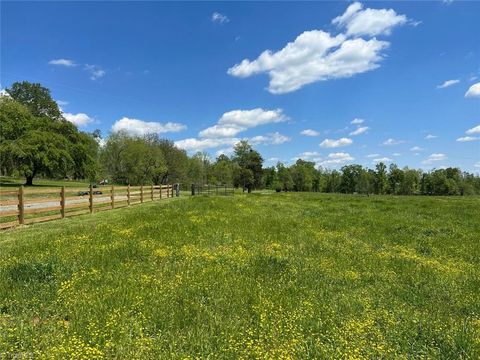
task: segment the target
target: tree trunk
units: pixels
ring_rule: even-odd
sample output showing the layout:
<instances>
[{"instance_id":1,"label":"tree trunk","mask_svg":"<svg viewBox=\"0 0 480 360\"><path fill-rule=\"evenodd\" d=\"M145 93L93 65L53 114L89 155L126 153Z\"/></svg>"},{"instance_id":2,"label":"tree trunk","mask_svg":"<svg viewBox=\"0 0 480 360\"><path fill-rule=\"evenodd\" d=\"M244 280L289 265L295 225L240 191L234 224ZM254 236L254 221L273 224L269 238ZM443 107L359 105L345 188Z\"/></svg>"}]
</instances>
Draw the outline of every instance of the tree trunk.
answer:
<instances>
[{"instance_id":1,"label":"tree trunk","mask_svg":"<svg viewBox=\"0 0 480 360\"><path fill-rule=\"evenodd\" d=\"M32 175L28 176L26 176L26 181L25 185L28 186L32 186L33 184L33 180L34 176Z\"/></svg>"}]
</instances>

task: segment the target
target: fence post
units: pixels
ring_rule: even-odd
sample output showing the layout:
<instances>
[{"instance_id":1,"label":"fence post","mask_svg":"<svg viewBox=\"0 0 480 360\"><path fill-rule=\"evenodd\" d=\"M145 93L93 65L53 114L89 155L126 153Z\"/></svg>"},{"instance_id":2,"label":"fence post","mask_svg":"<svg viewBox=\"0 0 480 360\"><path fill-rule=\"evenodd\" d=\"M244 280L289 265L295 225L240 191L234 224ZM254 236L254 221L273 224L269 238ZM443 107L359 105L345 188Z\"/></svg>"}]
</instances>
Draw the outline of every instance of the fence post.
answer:
<instances>
[{"instance_id":1,"label":"fence post","mask_svg":"<svg viewBox=\"0 0 480 360\"><path fill-rule=\"evenodd\" d=\"M142 204L143 202L143 185L141 185L141 190L140 188L141 192L140 196L141 195L140 199Z\"/></svg>"},{"instance_id":2,"label":"fence post","mask_svg":"<svg viewBox=\"0 0 480 360\"><path fill-rule=\"evenodd\" d=\"M151 186L151 201L155 200L154 199L154 192L153 183Z\"/></svg>"},{"instance_id":3,"label":"fence post","mask_svg":"<svg viewBox=\"0 0 480 360\"><path fill-rule=\"evenodd\" d=\"M90 184L89 189L89 207L90 213L93 213L93 188L92 184Z\"/></svg>"},{"instance_id":4,"label":"fence post","mask_svg":"<svg viewBox=\"0 0 480 360\"><path fill-rule=\"evenodd\" d=\"M160 201L162 199L163 185L164 184L160 184Z\"/></svg>"},{"instance_id":5,"label":"fence post","mask_svg":"<svg viewBox=\"0 0 480 360\"><path fill-rule=\"evenodd\" d=\"M18 201L19 201L18 205L18 209L19 213L18 216L19 224L24 224L24 189L23 185L21 186L20 187L18 193Z\"/></svg>"},{"instance_id":6,"label":"fence post","mask_svg":"<svg viewBox=\"0 0 480 360\"><path fill-rule=\"evenodd\" d=\"M130 205L130 184L128 184L127 191L127 205Z\"/></svg>"},{"instance_id":7,"label":"fence post","mask_svg":"<svg viewBox=\"0 0 480 360\"><path fill-rule=\"evenodd\" d=\"M113 210L115 206L115 202L114 195L115 197L114 193L115 195L114 190L114 185L112 185L111 188L111 207Z\"/></svg>"},{"instance_id":8,"label":"fence post","mask_svg":"<svg viewBox=\"0 0 480 360\"><path fill-rule=\"evenodd\" d=\"M174 184L170 185L170 191L171 189L170 197L173 197L174 196L173 192L174 190L173 189L173 185Z\"/></svg>"},{"instance_id":9,"label":"fence post","mask_svg":"<svg viewBox=\"0 0 480 360\"><path fill-rule=\"evenodd\" d=\"M64 218L65 216L65 205L66 207L65 200L65 186L62 186L61 191L61 217Z\"/></svg>"}]
</instances>

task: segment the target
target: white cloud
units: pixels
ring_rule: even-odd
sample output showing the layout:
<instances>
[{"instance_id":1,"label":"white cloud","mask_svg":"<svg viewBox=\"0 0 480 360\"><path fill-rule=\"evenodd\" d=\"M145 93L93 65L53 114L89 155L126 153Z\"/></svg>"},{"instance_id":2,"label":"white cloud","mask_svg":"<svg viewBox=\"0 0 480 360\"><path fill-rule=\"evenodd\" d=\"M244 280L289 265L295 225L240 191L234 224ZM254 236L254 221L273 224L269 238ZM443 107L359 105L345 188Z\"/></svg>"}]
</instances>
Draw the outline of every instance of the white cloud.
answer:
<instances>
[{"instance_id":1,"label":"white cloud","mask_svg":"<svg viewBox=\"0 0 480 360\"><path fill-rule=\"evenodd\" d=\"M456 140L458 142L469 142L476 141L480 139L479 137L465 136L466 137L461 137Z\"/></svg>"},{"instance_id":2,"label":"white cloud","mask_svg":"<svg viewBox=\"0 0 480 360\"><path fill-rule=\"evenodd\" d=\"M313 151L307 151L298 155L298 157L294 159L302 159L310 161L314 161L314 162L318 163L322 160L321 155L319 152Z\"/></svg>"},{"instance_id":3,"label":"white cloud","mask_svg":"<svg viewBox=\"0 0 480 360\"><path fill-rule=\"evenodd\" d=\"M480 97L480 82L473 84L468 90L465 94L465 97Z\"/></svg>"},{"instance_id":4,"label":"white cloud","mask_svg":"<svg viewBox=\"0 0 480 360\"><path fill-rule=\"evenodd\" d=\"M50 60L49 63L51 65L55 65L69 67L74 67L78 65L75 62L75 61L67 59L52 59L54 60Z\"/></svg>"},{"instance_id":5,"label":"white cloud","mask_svg":"<svg viewBox=\"0 0 480 360\"><path fill-rule=\"evenodd\" d=\"M319 132L312 129L306 129L302 131L301 130L301 134L307 136L316 137L314 136L319 136L320 134Z\"/></svg>"},{"instance_id":6,"label":"white cloud","mask_svg":"<svg viewBox=\"0 0 480 360\"><path fill-rule=\"evenodd\" d=\"M472 128L467 130L466 133L466 134L470 135L475 134L480 134L480 125L478 125Z\"/></svg>"},{"instance_id":7,"label":"white cloud","mask_svg":"<svg viewBox=\"0 0 480 360\"><path fill-rule=\"evenodd\" d=\"M10 94L4 89L1 89L0 87L0 98L3 97L11 98Z\"/></svg>"},{"instance_id":8,"label":"white cloud","mask_svg":"<svg viewBox=\"0 0 480 360\"><path fill-rule=\"evenodd\" d=\"M430 164L434 162L441 161L442 161L448 158L447 157L445 154L441 153L433 153L421 162L424 164Z\"/></svg>"},{"instance_id":9,"label":"white cloud","mask_svg":"<svg viewBox=\"0 0 480 360\"><path fill-rule=\"evenodd\" d=\"M349 135L354 136L362 134L369 130L369 127L365 126L363 127L359 127L355 130L349 133Z\"/></svg>"},{"instance_id":10,"label":"white cloud","mask_svg":"<svg viewBox=\"0 0 480 360\"><path fill-rule=\"evenodd\" d=\"M84 69L86 71L90 74L90 79L92 80L96 80L99 78L103 77L106 73L100 66L96 65L85 64Z\"/></svg>"},{"instance_id":11,"label":"white cloud","mask_svg":"<svg viewBox=\"0 0 480 360\"><path fill-rule=\"evenodd\" d=\"M225 155L229 156L229 155L233 154L234 150L233 147L229 147L221 149L216 152L216 156L219 157L221 155Z\"/></svg>"},{"instance_id":12,"label":"white cloud","mask_svg":"<svg viewBox=\"0 0 480 360\"><path fill-rule=\"evenodd\" d=\"M337 165L345 163L354 160L354 156L353 158L349 153L339 152L337 153L330 153L327 158L327 159L319 163L319 165L324 166L333 165Z\"/></svg>"},{"instance_id":13,"label":"white cloud","mask_svg":"<svg viewBox=\"0 0 480 360\"><path fill-rule=\"evenodd\" d=\"M373 154L369 154L365 156L368 158L374 158L380 156L379 154L375 153Z\"/></svg>"},{"instance_id":14,"label":"white cloud","mask_svg":"<svg viewBox=\"0 0 480 360\"><path fill-rule=\"evenodd\" d=\"M364 119L356 118L352 120L351 123L352 124L356 125L360 125L360 124L364 123Z\"/></svg>"},{"instance_id":15,"label":"white cloud","mask_svg":"<svg viewBox=\"0 0 480 360\"><path fill-rule=\"evenodd\" d=\"M202 151L207 149L214 148L222 146L232 146L236 144L236 143L240 141L238 138L218 138L214 139L210 138L201 139L191 138L180 140L175 142L175 145L180 148L189 151Z\"/></svg>"},{"instance_id":16,"label":"white cloud","mask_svg":"<svg viewBox=\"0 0 480 360\"><path fill-rule=\"evenodd\" d=\"M386 140L381 144L386 145L397 145L405 142L402 140L398 140L391 138L390 138Z\"/></svg>"},{"instance_id":17,"label":"white cloud","mask_svg":"<svg viewBox=\"0 0 480 360\"><path fill-rule=\"evenodd\" d=\"M156 134L171 132L178 132L186 129L186 126L182 124L170 122L165 123L165 124L157 122L147 122L142 120L124 117L114 123L112 127L113 132L125 131L132 135L139 136L143 136L150 133L158 133Z\"/></svg>"},{"instance_id":18,"label":"white cloud","mask_svg":"<svg viewBox=\"0 0 480 360\"><path fill-rule=\"evenodd\" d=\"M355 2L348 7L343 15L339 16L332 20L333 24L338 26L347 30L347 35L365 35L369 36L386 35L390 35L393 28L397 26L405 24L408 18L404 15L399 15L392 9L370 9L372 8L363 9L363 5L359 2Z\"/></svg>"},{"instance_id":19,"label":"white cloud","mask_svg":"<svg viewBox=\"0 0 480 360\"><path fill-rule=\"evenodd\" d=\"M249 110L235 110L224 113L221 117L216 125L205 129L199 132L199 136L208 138L225 137L232 137L247 129L266 124L282 122L288 120L288 117L284 115L282 109L270 110L266 110L259 108Z\"/></svg>"},{"instance_id":20,"label":"white cloud","mask_svg":"<svg viewBox=\"0 0 480 360\"><path fill-rule=\"evenodd\" d=\"M478 163L474 164L474 167L480 168L480 162L476 162Z\"/></svg>"},{"instance_id":21,"label":"white cloud","mask_svg":"<svg viewBox=\"0 0 480 360\"><path fill-rule=\"evenodd\" d=\"M413 146L415 147L410 148L410 151L418 152L419 151L423 151L424 149L424 148L417 146Z\"/></svg>"},{"instance_id":22,"label":"white cloud","mask_svg":"<svg viewBox=\"0 0 480 360\"><path fill-rule=\"evenodd\" d=\"M202 137L210 138L225 137L232 137L245 130L246 130L246 128L235 125L215 125L213 126L205 129L199 132L199 136Z\"/></svg>"},{"instance_id":23,"label":"white cloud","mask_svg":"<svg viewBox=\"0 0 480 360\"><path fill-rule=\"evenodd\" d=\"M69 103L70 102L59 100L55 100L58 105L60 108L68 105Z\"/></svg>"},{"instance_id":24,"label":"white cloud","mask_svg":"<svg viewBox=\"0 0 480 360\"><path fill-rule=\"evenodd\" d=\"M425 136L425 139L430 140L438 137L435 135L429 134Z\"/></svg>"},{"instance_id":25,"label":"white cloud","mask_svg":"<svg viewBox=\"0 0 480 360\"><path fill-rule=\"evenodd\" d=\"M277 145L290 141L292 139L289 137L276 132L265 135L261 135L255 136L247 140L254 145L262 144L266 145L270 144Z\"/></svg>"},{"instance_id":26,"label":"white cloud","mask_svg":"<svg viewBox=\"0 0 480 360\"><path fill-rule=\"evenodd\" d=\"M376 158L372 160L373 163L386 162L392 162L393 160L387 157L384 157L380 158Z\"/></svg>"},{"instance_id":27,"label":"white cloud","mask_svg":"<svg viewBox=\"0 0 480 360\"><path fill-rule=\"evenodd\" d=\"M220 23L220 24L224 23L228 23L230 20L227 16L222 14L218 12L214 12L212 15L211 20L213 22Z\"/></svg>"},{"instance_id":28,"label":"white cloud","mask_svg":"<svg viewBox=\"0 0 480 360\"><path fill-rule=\"evenodd\" d=\"M319 30L311 30L300 34L294 41L289 43L282 49L276 52L267 49L255 60L244 59L241 63L235 65L228 70L228 74L238 77L243 78L262 73L268 73L270 77L269 91L274 94L281 94L295 91L306 85L314 82L340 78L346 78L378 68L383 56L382 51L388 47L389 43L375 39L365 40L361 38L348 39L342 34L332 37L329 33Z\"/></svg>"},{"instance_id":29,"label":"white cloud","mask_svg":"<svg viewBox=\"0 0 480 360\"><path fill-rule=\"evenodd\" d=\"M251 110L234 110L223 114L219 121L219 124L232 125L243 126L249 128L265 124L283 122L289 119L282 113L282 109L270 110L266 110L258 108Z\"/></svg>"},{"instance_id":30,"label":"white cloud","mask_svg":"<svg viewBox=\"0 0 480 360\"><path fill-rule=\"evenodd\" d=\"M452 79L454 80L447 80L443 83L442 84L437 86L437 89L441 89L446 88L459 83L461 81L457 79Z\"/></svg>"},{"instance_id":31,"label":"white cloud","mask_svg":"<svg viewBox=\"0 0 480 360\"><path fill-rule=\"evenodd\" d=\"M336 140L334 139L327 139L323 140L320 144L321 147L329 148L333 148L338 147L347 146L353 143L353 140L349 138L341 138Z\"/></svg>"},{"instance_id":32,"label":"white cloud","mask_svg":"<svg viewBox=\"0 0 480 360\"><path fill-rule=\"evenodd\" d=\"M396 157L403 155L400 153L393 153L392 155Z\"/></svg>"},{"instance_id":33,"label":"white cloud","mask_svg":"<svg viewBox=\"0 0 480 360\"><path fill-rule=\"evenodd\" d=\"M72 123L78 127L81 127L93 122L94 120L93 118L84 113L79 113L75 114L62 112L63 117L68 121Z\"/></svg>"}]
</instances>

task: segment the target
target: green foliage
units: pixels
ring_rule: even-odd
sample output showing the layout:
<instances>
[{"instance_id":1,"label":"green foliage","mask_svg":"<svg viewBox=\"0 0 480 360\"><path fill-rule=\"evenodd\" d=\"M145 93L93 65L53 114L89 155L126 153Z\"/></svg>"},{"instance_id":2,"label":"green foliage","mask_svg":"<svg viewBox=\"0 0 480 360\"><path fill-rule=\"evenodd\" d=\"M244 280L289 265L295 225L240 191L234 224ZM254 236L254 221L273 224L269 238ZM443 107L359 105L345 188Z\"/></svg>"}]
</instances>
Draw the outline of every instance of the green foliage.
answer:
<instances>
[{"instance_id":1,"label":"green foliage","mask_svg":"<svg viewBox=\"0 0 480 360\"><path fill-rule=\"evenodd\" d=\"M136 185L141 184L159 184L164 177L167 170L166 162L161 148L157 140L147 136L143 138L130 136L123 132L118 132L110 135L101 154L102 163L106 171L115 183Z\"/></svg>"},{"instance_id":2,"label":"green foliage","mask_svg":"<svg viewBox=\"0 0 480 360\"><path fill-rule=\"evenodd\" d=\"M40 175L53 178L70 176L76 179L95 179L98 168L97 162L98 144L92 135L81 132L71 123L63 118L56 102L51 98L49 90L38 84L32 84L27 82L13 83L11 88L6 90L12 98L4 97L0 99L0 167L2 174L14 174L26 176L26 185L32 185L35 176Z\"/></svg>"},{"instance_id":3,"label":"green foliage","mask_svg":"<svg viewBox=\"0 0 480 360\"><path fill-rule=\"evenodd\" d=\"M260 153L253 149L247 141L241 141L234 146L234 155L232 160L239 165L239 170L236 171L235 182L235 186L240 186L249 191L250 193L253 189L261 187L262 182L263 168L262 170L263 159L260 154Z\"/></svg>"},{"instance_id":4,"label":"green foliage","mask_svg":"<svg viewBox=\"0 0 480 360\"><path fill-rule=\"evenodd\" d=\"M283 193L268 195L237 195L228 198L198 197L159 202L31 226L3 233L0 242L0 354L39 359L216 359L480 359L480 300L478 293L480 274L478 198L362 196L303 193Z\"/></svg>"},{"instance_id":5,"label":"green foliage","mask_svg":"<svg viewBox=\"0 0 480 360\"><path fill-rule=\"evenodd\" d=\"M17 82L12 84L11 88L5 90L13 99L27 108L34 117L46 117L55 120L61 120L63 117L57 103L52 98L50 94L50 90L42 86L38 83L31 83L27 81Z\"/></svg>"}]
</instances>

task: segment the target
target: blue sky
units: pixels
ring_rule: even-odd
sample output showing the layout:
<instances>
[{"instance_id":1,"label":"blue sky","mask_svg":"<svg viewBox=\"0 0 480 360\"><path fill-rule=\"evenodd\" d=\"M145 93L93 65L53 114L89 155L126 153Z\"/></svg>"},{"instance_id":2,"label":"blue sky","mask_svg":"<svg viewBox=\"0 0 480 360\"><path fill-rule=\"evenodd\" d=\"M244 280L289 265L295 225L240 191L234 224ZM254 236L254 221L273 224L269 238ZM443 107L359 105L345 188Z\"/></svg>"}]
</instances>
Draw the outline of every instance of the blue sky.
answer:
<instances>
[{"instance_id":1,"label":"blue sky","mask_svg":"<svg viewBox=\"0 0 480 360\"><path fill-rule=\"evenodd\" d=\"M41 83L49 88L68 118L85 131L100 129L103 135L122 129L138 134L154 130L192 153L197 150L206 151L214 157L221 152L229 153L236 140L248 138L262 154L268 165L281 161L291 163L299 156L326 167L340 167L345 164L356 163L372 167L379 160L426 169L457 165L468 171L480 172L480 2L423 2L306 2L302 3L270 2L198 2L194 3L126 2L1 2L1 88L9 87L13 82L24 80Z\"/></svg>"}]
</instances>

